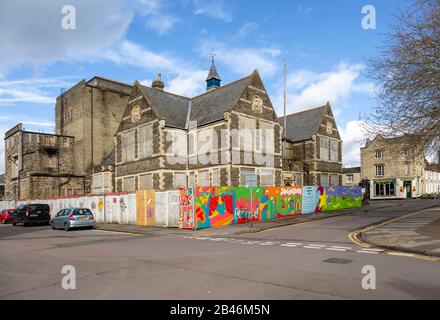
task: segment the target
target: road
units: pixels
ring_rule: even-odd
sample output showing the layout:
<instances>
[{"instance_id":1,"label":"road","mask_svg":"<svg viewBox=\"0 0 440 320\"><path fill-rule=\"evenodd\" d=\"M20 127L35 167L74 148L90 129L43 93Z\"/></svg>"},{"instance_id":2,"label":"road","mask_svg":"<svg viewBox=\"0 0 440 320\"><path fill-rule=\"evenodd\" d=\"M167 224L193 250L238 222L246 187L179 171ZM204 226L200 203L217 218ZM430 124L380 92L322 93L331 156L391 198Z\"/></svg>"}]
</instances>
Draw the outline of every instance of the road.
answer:
<instances>
[{"instance_id":1,"label":"road","mask_svg":"<svg viewBox=\"0 0 440 320\"><path fill-rule=\"evenodd\" d=\"M365 213L361 211L352 215L325 219L233 237L210 238L176 235L137 235L96 230L54 231L45 226L28 227L0 225L0 299L231 299L235 300L248 299L440 299L440 266L439 262L404 256L391 255L386 252L364 250L349 240L348 234L357 228L389 218L401 216L427 206L440 203L420 200L401 202L399 206ZM62 267L71 264L76 270L76 290L66 290L62 288ZM362 268L367 265L374 266L376 274L376 289L364 290L361 284L363 276Z\"/></svg>"}]
</instances>

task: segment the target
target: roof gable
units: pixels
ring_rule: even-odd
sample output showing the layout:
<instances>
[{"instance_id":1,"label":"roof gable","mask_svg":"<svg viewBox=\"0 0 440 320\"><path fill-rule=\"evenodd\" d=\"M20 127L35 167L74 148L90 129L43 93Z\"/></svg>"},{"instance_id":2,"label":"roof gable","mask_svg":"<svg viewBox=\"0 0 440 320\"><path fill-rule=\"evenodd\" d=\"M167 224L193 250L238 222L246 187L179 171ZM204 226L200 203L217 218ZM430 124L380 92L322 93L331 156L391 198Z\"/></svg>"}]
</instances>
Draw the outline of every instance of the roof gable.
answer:
<instances>
[{"instance_id":1,"label":"roof gable","mask_svg":"<svg viewBox=\"0 0 440 320\"><path fill-rule=\"evenodd\" d=\"M191 99L191 114L189 120L196 122L198 126L224 119L224 113L230 110L234 104L248 85L252 76L249 76L224 86L211 91L209 91L201 95Z\"/></svg>"},{"instance_id":2,"label":"roof gable","mask_svg":"<svg viewBox=\"0 0 440 320\"><path fill-rule=\"evenodd\" d=\"M300 112L292 114L286 116L286 139L294 142L307 140L312 139L312 136L316 133L321 121L323 115L325 111L326 105L318 108L307 110ZM284 117L280 117L279 121L281 125L284 125Z\"/></svg>"}]
</instances>

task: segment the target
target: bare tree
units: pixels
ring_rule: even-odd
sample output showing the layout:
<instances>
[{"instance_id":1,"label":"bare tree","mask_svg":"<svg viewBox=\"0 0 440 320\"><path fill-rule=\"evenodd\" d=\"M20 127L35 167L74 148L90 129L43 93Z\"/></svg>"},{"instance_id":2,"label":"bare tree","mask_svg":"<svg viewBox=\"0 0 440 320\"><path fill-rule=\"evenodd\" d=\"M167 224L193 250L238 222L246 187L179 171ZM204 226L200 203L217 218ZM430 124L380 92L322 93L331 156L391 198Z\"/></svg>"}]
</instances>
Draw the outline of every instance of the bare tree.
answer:
<instances>
[{"instance_id":1,"label":"bare tree","mask_svg":"<svg viewBox=\"0 0 440 320\"><path fill-rule=\"evenodd\" d=\"M387 36L387 40L380 53L380 57L369 61L369 77L375 80L377 87L378 106L373 109L370 114L362 116L365 123L364 129L370 134L380 134L385 137L400 135L407 135L414 138L413 148L422 148L426 150L438 150L440 143L440 0L417 0L414 4L396 16L397 23Z\"/></svg>"}]
</instances>

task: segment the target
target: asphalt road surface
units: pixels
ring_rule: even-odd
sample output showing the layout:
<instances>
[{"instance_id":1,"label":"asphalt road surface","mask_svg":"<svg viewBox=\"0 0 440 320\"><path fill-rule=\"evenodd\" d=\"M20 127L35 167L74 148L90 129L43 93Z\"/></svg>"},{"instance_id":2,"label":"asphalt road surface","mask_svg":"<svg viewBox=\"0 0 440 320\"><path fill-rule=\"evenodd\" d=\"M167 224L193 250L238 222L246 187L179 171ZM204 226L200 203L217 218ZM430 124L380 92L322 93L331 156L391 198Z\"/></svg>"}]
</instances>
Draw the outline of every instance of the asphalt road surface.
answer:
<instances>
[{"instance_id":1,"label":"asphalt road surface","mask_svg":"<svg viewBox=\"0 0 440 320\"><path fill-rule=\"evenodd\" d=\"M388 218L397 217L434 204L434 201L403 201L401 206L365 213L361 211L352 215L325 219L263 231L259 233L220 238L208 238L177 235L145 236L96 230L54 231L45 226L26 227L6 225L0 225L0 299L235 299L440 299L440 262L390 254L377 250L366 250L349 241L348 234L358 228ZM76 273L76 290L62 289L62 268L66 265L74 265ZM362 286L362 268L367 265L374 267L376 278L374 290L365 290Z\"/></svg>"}]
</instances>

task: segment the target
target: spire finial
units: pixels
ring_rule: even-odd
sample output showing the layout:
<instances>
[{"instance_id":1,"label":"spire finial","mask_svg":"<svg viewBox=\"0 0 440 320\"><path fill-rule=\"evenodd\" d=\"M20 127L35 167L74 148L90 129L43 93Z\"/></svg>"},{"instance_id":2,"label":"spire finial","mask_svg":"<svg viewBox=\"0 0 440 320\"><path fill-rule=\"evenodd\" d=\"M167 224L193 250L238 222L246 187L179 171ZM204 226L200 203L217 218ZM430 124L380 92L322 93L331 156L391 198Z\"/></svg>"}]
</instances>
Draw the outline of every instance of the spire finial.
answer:
<instances>
[{"instance_id":1,"label":"spire finial","mask_svg":"<svg viewBox=\"0 0 440 320\"><path fill-rule=\"evenodd\" d=\"M214 62L216 54L214 53L214 49L212 48L210 56L211 56L211 59L213 65L214 63Z\"/></svg>"},{"instance_id":2,"label":"spire finial","mask_svg":"<svg viewBox=\"0 0 440 320\"><path fill-rule=\"evenodd\" d=\"M162 92L164 88L164 84L161 78L161 73L157 73L157 77L156 80L154 80L152 84L152 88L159 90L162 90Z\"/></svg>"}]
</instances>

